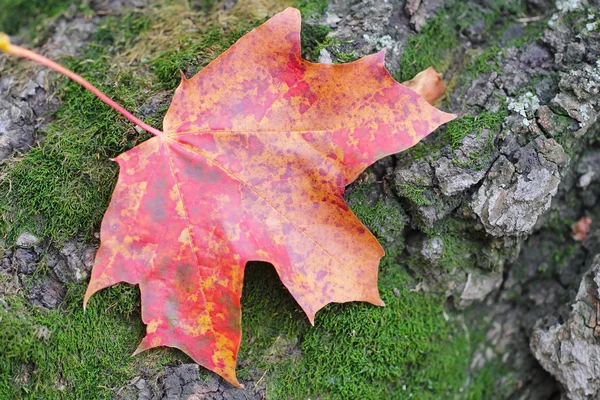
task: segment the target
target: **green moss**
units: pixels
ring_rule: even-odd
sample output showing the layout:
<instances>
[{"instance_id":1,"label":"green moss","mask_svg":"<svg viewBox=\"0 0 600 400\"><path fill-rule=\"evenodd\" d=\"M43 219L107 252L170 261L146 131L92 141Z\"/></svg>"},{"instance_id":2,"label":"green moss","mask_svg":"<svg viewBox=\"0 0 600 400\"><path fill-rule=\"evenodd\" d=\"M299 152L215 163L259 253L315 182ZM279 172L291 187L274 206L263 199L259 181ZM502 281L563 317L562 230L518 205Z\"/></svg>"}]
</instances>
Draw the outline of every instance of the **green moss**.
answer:
<instances>
[{"instance_id":1,"label":"green moss","mask_svg":"<svg viewBox=\"0 0 600 400\"><path fill-rule=\"evenodd\" d=\"M282 338L292 341L298 340L310 326L307 318L281 282L275 270L271 265L263 263L251 263L247 265L245 274L242 301L242 313L243 339L239 357L241 367L237 369L240 378L249 377L253 369L259 368L266 370L269 374L277 368L277 364L287 358L286 349L281 349L281 352L269 352L273 345Z\"/></svg>"},{"instance_id":2,"label":"green moss","mask_svg":"<svg viewBox=\"0 0 600 400\"><path fill-rule=\"evenodd\" d=\"M352 43L352 41L344 41L337 38L327 36L322 42L318 42L311 56L313 60L318 60L319 54L322 49L327 49L333 57L333 61L337 63L343 63L355 61L359 58L357 54L352 50L350 51L344 51L344 46Z\"/></svg>"},{"instance_id":3,"label":"green moss","mask_svg":"<svg viewBox=\"0 0 600 400\"><path fill-rule=\"evenodd\" d=\"M318 60L321 49L327 49L332 56L333 63L342 63L354 61L359 57L353 50L347 51L348 45L352 43L351 41L344 41L334 37L326 36L332 29L326 25L314 25L303 23L301 32L302 48L302 53L305 58L314 62Z\"/></svg>"},{"instance_id":4,"label":"green moss","mask_svg":"<svg viewBox=\"0 0 600 400\"><path fill-rule=\"evenodd\" d=\"M302 357L299 361L284 363L275 370L275 378L269 381L269 394L274 398L305 398L316 396L323 398L346 398L379 399L403 392L403 384L418 398L438 396L445 393L445 385L455 383L451 376L440 382L428 378L439 377L448 372L452 374L457 372L439 361L448 361L446 351L454 326L445 322L442 313L441 301L434 297L410 292L408 288L410 280L398 267L382 270L380 284L381 295L386 304L385 309L366 304L352 304L329 306L318 314L315 327L305 333L301 345ZM458 388L454 387L448 389L455 392ZM424 363L435 359L435 363ZM429 370L425 374L420 370Z\"/></svg>"},{"instance_id":5,"label":"green moss","mask_svg":"<svg viewBox=\"0 0 600 400\"><path fill-rule=\"evenodd\" d=\"M459 147L462 140L465 136L474 132L479 133L484 129L498 129L506 116L505 111L495 112L484 111L475 116L467 114L448 123L445 134L445 138L454 150Z\"/></svg>"},{"instance_id":6,"label":"green moss","mask_svg":"<svg viewBox=\"0 0 600 400\"><path fill-rule=\"evenodd\" d=\"M449 65L452 58L452 50L458 46L457 33L454 28L452 20L447 11L443 10L434 17L429 20L420 33L409 37L400 64L399 71L394 72L394 78L400 82L406 81L412 78L419 72L431 66L441 73L445 72Z\"/></svg>"},{"instance_id":7,"label":"green moss","mask_svg":"<svg viewBox=\"0 0 600 400\"><path fill-rule=\"evenodd\" d=\"M139 41L142 34L147 32L152 22L151 15L142 12L128 11L126 14L118 18L108 18L103 21L93 33L91 39L91 43L88 47L87 52L94 48L94 52L100 54L112 53L113 54L117 51L130 48ZM112 50L109 46L113 46Z\"/></svg>"},{"instance_id":8,"label":"green moss","mask_svg":"<svg viewBox=\"0 0 600 400\"><path fill-rule=\"evenodd\" d=\"M304 23L302 23L301 34L301 42L302 54L304 58L313 61L317 61L321 47L321 43L325 43L327 35L332 29L326 25L315 25Z\"/></svg>"},{"instance_id":9,"label":"green moss","mask_svg":"<svg viewBox=\"0 0 600 400\"><path fill-rule=\"evenodd\" d=\"M379 264L383 267L391 265L395 265L404 248L404 229L408 222L408 218L398 201L394 198L379 193L379 189L375 187L378 183L367 184L364 183L353 186L346 194L347 202L352 211L369 230L376 236L379 241L385 248L386 253Z\"/></svg>"},{"instance_id":10,"label":"green moss","mask_svg":"<svg viewBox=\"0 0 600 400\"><path fill-rule=\"evenodd\" d=\"M11 240L25 229L39 234L59 242L80 232L89 235L97 228L112 191L117 171L116 165L108 160L148 137L139 134L120 116L78 85L71 82L64 82L59 90L63 102L54 122L45 129L46 138L40 146L34 148L19 162L7 169L5 178L0 181L0 208L9 223L8 231L0 232L0 236L8 235ZM82 61L70 60L66 65L94 83L108 95L131 110L135 110L141 101L140 94L144 92L142 84L133 77L126 75L114 76L106 57L96 53L97 48L91 47L92 57L82 57Z\"/></svg>"},{"instance_id":11,"label":"green moss","mask_svg":"<svg viewBox=\"0 0 600 400\"><path fill-rule=\"evenodd\" d=\"M432 143L424 143L421 141L409 149L404 151L400 157L407 157L414 160L418 160L423 158L428 154L434 153L435 151L439 150L439 145L437 148L433 148L436 146L432 146Z\"/></svg>"},{"instance_id":12,"label":"green moss","mask_svg":"<svg viewBox=\"0 0 600 400\"><path fill-rule=\"evenodd\" d=\"M465 380L471 353L467 337L455 323L447 323L443 316L443 299L409 290L414 284L404 270L396 264L398 253L385 249L391 256L382 262L379 286L386 308L360 303L327 306L317 314L315 328L310 326L305 316L278 279L272 267L264 264L250 265L247 270L242 301L244 337L240 358L241 365L240 376L251 376L254 368L265 370L268 396L274 398L355 398L368 399L391 398L439 398L458 394ZM406 222L400 210L387 204L380 197L371 198L373 191L369 184L354 186L348 201L356 215L379 237L378 228L385 227L388 234L390 227L400 235Z\"/></svg>"},{"instance_id":13,"label":"green moss","mask_svg":"<svg viewBox=\"0 0 600 400\"><path fill-rule=\"evenodd\" d=\"M32 149L20 162L0 167L5 174L0 180L0 211L4 223L0 225L0 237L8 236L9 241L25 230L38 233L57 242L80 233L89 236L98 226L113 188L117 171L116 165L108 160L149 137L145 134L138 134L129 123L100 101L93 95L76 84L62 78L56 93L62 103L54 121L44 129L45 140L40 146ZM112 55L129 47L148 26L148 19L138 13L130 13L120 18L108 18L94 34L92 44L88 45L79 59L65 59L65 65L92 82L108 95L128 109L135 111L148 93L143 78L128 72L116 74L110 61Z\"/></svg>"},{"instance_id":14,"label":"green moss","mask_svg":"<svg viewBox=\"0 0 600 400\"><path fill-rule=\"evenodd\" d=\"M500 74L503 72L498 55L503 53L502 49L495 45L484 50L475 57L470 60L465 69L466 73L474 77L484 73L494 71Z\"/></svg>"},{"instance_id":15,"label":"green moss","mask_svg":"<svg viewBox=\"0 0 600 400\"><path fill-rule=\"evenodd\" d=\"M564 24L571 29L572 32L579 32L583 31L585 26L589 22L586 17L589 15L596 15L598 11L586 5L573 10L569 11L564 14L563 21Z\"/></svg>"},{"instance_id":16,"label":"green moss","mask_svg":"<svg viewBox=\"0 0 600 400\"><path fill-rule=\"evenodd\" d=\"M195 2L195 6L199 9L203 11L208 11L212 10L217 3L217 1L211 0L196 0Z\"/></svg>"},{"instance_id":17,"label":"green moss","mask_svg":"<svg viewBox=\"0 0 600 400\"><path fill-rule=\"evenodd\" d=\"M92 298L85 313L81 306L83 292L81 287L71 287L61 308L56 310L46 310L27 305L19 296L9 296L4 298L9 307L8 311L0 310L0 333L3 343L3 355L0 359L0 398L49 399L76 398L110 399L115 396L116 389L124 385L136 372L140 365L147 365L150 358L157 367L174 358L161 357L157 354L145 354L132 359L130 354L134 351L141 337L143 326L135 305L140 303L137 289L122 285L103 291Z\"/></svg>"},{"instance_id":18,"label":"green moss","mask_svg":"<svg viewBox=\"0 0 600 400\"><path fill-rule=\"evenodd\" d=\"M523 6L520 2L514 2L503 0L487 1L489 11L484 14L474 4L467 2L459 2L449 8L440 10L434 17L429 19L426 24L419 33L409 37L401 60L400 69L394 74L396 79L402 82L410 79L419 72L431 66L441 73L445 72L451 64L459 43L458 34L481 17L486 21L483 36L494 30L495 25L506 21L505 13L516 13L522 10ZM474 72L478 69L500 69L498 65L487 65L487 61L491 60L493 49L484 51L481 59L476 60L473 66Z\"/></svg>"},{"instance_id":19,"label":"green moss","mask_svg":"<svg viewBox=\"0 0 600 400\"><path fill-rule=\"evenodd\" d=\"M18 33L21 28L28 26L33 32L42 19L52 17L57 15L72 5L78 5L82 0L0 0L0 30L12 35Z\"/></svg>"},{"instance_id":20,"label":"green moss","mask_svg":"<svg viewBox=\"0 0 600 400\"><path fill-rule=\"evenodd\" d=\"M467 379L467 372L471 359L472 353L469 335L460 327L460 319L456 318L449 324L452 328L447 331L445 337L441 338L442 342L431 352L423 355L423 360L417 365L412 366L402 385L397 385L390 398L404 399L408 398L421 399L440 399L461 398L465 395L463 390Z\"/></svg>"},{"instance_id":21,"label":"green moss","mask_svg":"<svg viewBox=\"0 0 600 400\"><path fill-rule=\"evenodd\" d=\"M506 108L504 106L500 111L494 112L484 111L475 116L467 114L448 123L444 136L444 141L450 145L453 150L458 149L462 141L467 135L472 134L481 135L484 129L495 131L499 130L503 121L507 114ZM481 150L468 154L468 161L462 161L455 158L454 161L457 165L476 170L483 168L489 160L494 149L494 135L489 135L488 139Z\"/></svg>"},{"instance_id":22,"label":"green moss","mask_svg":"<svg viewBox=\"0 0 600 400\"><path fill-rule=\"evenodd\" d=\"M509 372L508 368L500 361L502 360L496 358L492 361L487 363L484 368L477 372L469 388L468 394L465 398L469 400L494 399L499 398L505 398L506 395L510 393L510 389L515 389L519 382L506 381L506 378ZM503 379L504 381L502 385L497 384Z\"/></svg>"},{"instance_id":23,"label":"green moss","mask_svg":"<svg viewBox=\"0 0 600 400\"><path fill-rule=\"evenodd\" d=\"M39 147L35 147L17 164L0 166L0 237L7 237L10 242L25 230L37 233L56 242L60 242L77 234L89 237L97 230L115 183L118 170L116 164L108 160L149 138L147 133L138 133L130 123L77 84L62 79L56 94L63 101L55 119L44 131L45 139ZM134 113L153 93L165 88L173 89L179 82L179 68L197 70L214 58L259 22L249 20L245 26L235 26L228 30L214 26L193 37L180 37L182 45L158 54L151 66L155 75L150 86L148 74L116 70L110 59L136 44L152 22L152 14L129 13L119 18L107 18L94 34L92 43L87 46L79 58L66 60L65 65L90 81L110 97ZM151 122L158 125L168 107L164 106Z\"/></svg>"},{"instance_id":24,"label":"green moss","mask_svg":"<svg viewBox=\"0 0 600 400\"><path fill-rule=\"evenodd\" d=\"M270 398L305 398L309 396L347 398L449 398L459 393L471 355L466 336L455 324L444 321L442 298L410 291L412 280L396 263L401 250L386 246L387 256L382 263L380 286L386 308L363 304L331 305L318 313L316 328L312 327L269 265L253 264L247 267L242 303L244 331L238 372L241 378L253 376L256 368L265 370ZM6 340L7 356L0 359L0 398L62 398L72 394L78 398L109 398L142 368L160 369L163 364L188 359L176 350L153 350L131 359L130 355L144 333L138 312L139 300L136 289L121 285L93 296L86 314L81 311L82 287L73 287L60 310L46 311L26 305L21 297L6 297L11 313L4 315L0 307L0 337ZM0 235L13 238L25 229L59 241L78 233L91 235L97 228L116 179L117 166L106 160L148 138L111 110L73 83L61 83L58 94L63 102L54 122L48 127L44 143L13 164L0 166ZM133 15L106 20L94 36L94 42L85 49L80 61L70 60L66 63L134 112L151 96L164 90L171 91L179 82L179 68L191 75L261 21L252 21L227 29L212 26L179 38L167 49L153 54L133 70L110 61L131 46L139 46L155 21L151 15ZM371 202L365 192L359 192L352 207L358 216L380 238L396 235L400 244L405 221L402 210L379 199ZM443 15L435 20L442 31L425 30L426 36L411 42L416 48L408 52L403 64L418 72L429 57L443 67L454 39L443 36L451 21ZM303 14L323 12L326 2L303 2ZM52 332L48 339L40 339L34 334L38 326L44 326ZM444 256L449 263L460 263L460 256L449 253ZM149 121L158 126L166 107ZM326 43L322 28L315 43ZM439 43L431 39L435 34L445 38ZM417 47L428 48L422 58ZM455 250L463 246L456 237ZM412 199L419 200L418 187Z\"/></svg>"},{"instance_id":25,"label":"green moss","mask_svg":"<svg viewBox=\"0 0 600 400\"><path fill-rule=\"evenodd\" d=\"M321 15L327 11L329 0L294 0L294 7L298 8L301 11L303 18L317 17Z\"/></svg>"},{"instance_id":26,"label":"green moss","mask_svg":"<svg viewBox=\"0 0 600 400\"><path fill-rule=\"evenodd\" d=\"M451 231L446 233L442 236L443 248L442 259L441 263L444 268L449 271L455 270L458 268L464 269L470 266L475 266L475 260L469 260L472 258L473 252L477 247L477 243L468 239L468 237L460 232Z\"/></svg>"},{"instance_id":27,"label":"green moss","mask_svg":"<svg viewBox=\"0 0 600 400\"><path fill-rule=\"evenodd\" d=\"M534 43L538 41L543 35L548 26L549 17L547 16L545 17L527 24L525 28L524 34L520 37L507 42L505 46L513 46L519 48L529 43Z\"/></svg>"},{"instance_id":28,"label":"green moss","mask_svg":"<svg viewBox=\"0 0 600 400\"><path fill-rule=\"evenodd\" d=\"M46 237L59 241L83 232L89 235L98 225L113 187L116 172L116 168L108 159L131 147L140 137L127 129L121 118L115 118L114 112L74 84L67 84L64 90L72 94L67 96L55 122L46 129L46 139L42 145L31 150L24 159L9 169L6 178L0 182L0 192L6 193L0 199L8 213L10 225L9 231L1 233L12 239L24 230L40 233ZM98 85L110 96L125 104L127 99L119 95L110 86ZM108 69L96 62L87 64L87 68L97 66L99 70L108 73ZM70 66L88 76L72 62Z\"/></svg>"},{"instance_id":29,"label":"green moss","mask_svg":"<svg viewBox=\"0 0 600 400\"><path fill-rule=\"evenodd\" d=\"M411 184L407 183L405 184L401 184L396 186L397 191L399 196L404 197L408 199L415 204L419 206L430 205L431 201L428 200L423 197L423 192L424 194L426 188Z\"/></svg>"},{"instance_id":30,"label":"green moss","mask_svg":"<svg viewBox=\"0 0 600 400\"><path fill-rule=\"evenodd\" d=\"M440 10L434 17L429 19L420 32L409 37L401 60L400 69L394 73L394 77L401 82L411 79L417 73L432 65L438 72L444 73L452 63L461 61L453 58L456 54L455 50L459 44L458 35L471 25L477 21L483 19L484 26L481 34L490 47L483 49L482 53L469 62L466 66L465 71L471 78L481 73L491 71L503 72L497 56L500 47L513 46L519 47L525 44L537 41L541 36L547 24L547 18L542 18L527 25L523 36L508 43L501 45L501 38L502 34L516 18L526 15L526 3L521 0L491 0L485 2L486 12L482 12L480 6L472 2L456 2L450 7Z\"/></svg>"},{"instance_id":31,"label":"green moss","mask_svg":"<svg viewBox=\"0 0 600 400\"><path fill-rule=\"evenodd\" d=\"M406 216L398 204L393 205L386 202L383 197L379 196L375 199L369 199L369 192L373 190L369 184L359 184L354 186L352 191L348 196L348 204L355 215L376 235L382 236L384 232L379 232L384 229L393 236L400 236L404 228L406 221Z\"/></svg>"},{"instance_id":32,"label":"green moss","mask_svg":"<svg viewBox=\"0 0 600 400\"><path fill-rule=\"evenodd\" d=\"M472 230L472 225L469 221L465 221L460 219L450 218L437 223L434 228L421 227L423 232L430 238L440 238L443 244L443 251L439 265L448 271L461 270L466 270L470 268L475 268L493 270L497 270L501 265L501 260L505 259L509 255L502 253L506 251L513 251L510 249L502 249L490 248L488 243L483 242L479 232ZM423 271L422 263L418 256L411 260L411 269L418 271Z\"/></svg>"}]
</instances>

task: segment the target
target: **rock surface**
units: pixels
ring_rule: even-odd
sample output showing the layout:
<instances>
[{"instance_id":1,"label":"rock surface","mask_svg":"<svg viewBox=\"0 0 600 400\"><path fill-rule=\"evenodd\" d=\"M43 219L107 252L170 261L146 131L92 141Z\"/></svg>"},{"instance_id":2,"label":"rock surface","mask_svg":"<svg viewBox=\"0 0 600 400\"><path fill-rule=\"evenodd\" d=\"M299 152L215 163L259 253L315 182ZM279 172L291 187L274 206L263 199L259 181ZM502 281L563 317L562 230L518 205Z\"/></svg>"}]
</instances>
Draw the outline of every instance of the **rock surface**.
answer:
<instances>
[{"instance_id":1,"label":"rock surface","mask_svg":"<svg viewBox=\"0 0 600 400\"><path fill-rule=\"evenodd\" d=\"M594 260L592 267L583 277L575 299L571 306L572 309L564 323L556 324L546 327L539 327L534 330L531 341L531 346L533 353L543 367L555 377L563 386L565 395L571 400L581 400L596 398L600 395L600 347L597 342L600 335L600 254Z\"/></svg>"},{"instance_id":2,"label":"rock surface","mask_svg":"<svg viewBox=\"0 0 600 400\"><path fill-rule=\"evenodd\" d=\"M80 240L74 239L67 241L62 247L58 249L51 245L41 242L39 238L29 233L24 233L16 240L16 249L8 251L6 255L0 259L0 272L6 276L12 276L17 283L25 290L27 298L35 305L51 309L58 307L66 294L66 283L81 283L88 277L92 267L96 249L95 245L87 244Z\"/></svg>"},{"instance_id":3,"label":"rock surface","mask_svg":"<svg viewBox=\"0 0 600 400\"><path fill-rule=\"evenodd\" d=\"M245 389L235 388L218 376L212 373L205 378L201 378L199 373L200 367L193 363L164 368L164 372L153 385L151 377L145 377L140 376L132 379L128 385L117 398L124 400L200 400L261 400L266 398L266 389L264 381L260 382L240 381L245 385Z\"/></svg>"}]
</instances>

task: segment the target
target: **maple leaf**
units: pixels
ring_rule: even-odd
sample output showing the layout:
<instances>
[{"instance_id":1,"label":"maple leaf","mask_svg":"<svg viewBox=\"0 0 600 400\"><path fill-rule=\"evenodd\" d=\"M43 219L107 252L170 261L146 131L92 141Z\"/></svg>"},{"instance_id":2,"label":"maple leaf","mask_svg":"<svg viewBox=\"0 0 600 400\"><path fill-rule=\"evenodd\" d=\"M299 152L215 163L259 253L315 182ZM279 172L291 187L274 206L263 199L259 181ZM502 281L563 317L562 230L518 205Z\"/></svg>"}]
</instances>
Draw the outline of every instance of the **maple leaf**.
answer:
<instances>
[{"instance_id":1,"label":"maple leaf","mask_svg":"<svg viewBox=\"0 0 600 400\"><path fill-rule=\"evenodd\" d=\"M157 346L177 347L199 363L239 387L235 374L236 358L241 338L241 296L245 264L251 260L273 263L283 283L314 324L315 313L330 302L361 301L383 306L377 287L378 264L385 252L374 237L349 209L342 198L344 188L374 161L409 148L442 124L456 117L433 108L420 96L395 81L384 67L384 51L347 64L314 64L300 58L300 12L290 7L250 32L191 79L184 76L164 120L162 132L143 123L72 72L40 56L8 43L7 38L0 36L0 49L41 62L77 81L155 136L114 159L121 166L118 181L101 225L101 242L83 305L97 291L120 282L140 285L143 318L147 333L135 353ZM411 84L421 88L425 74Z\"/></svg>"}]
</instances>

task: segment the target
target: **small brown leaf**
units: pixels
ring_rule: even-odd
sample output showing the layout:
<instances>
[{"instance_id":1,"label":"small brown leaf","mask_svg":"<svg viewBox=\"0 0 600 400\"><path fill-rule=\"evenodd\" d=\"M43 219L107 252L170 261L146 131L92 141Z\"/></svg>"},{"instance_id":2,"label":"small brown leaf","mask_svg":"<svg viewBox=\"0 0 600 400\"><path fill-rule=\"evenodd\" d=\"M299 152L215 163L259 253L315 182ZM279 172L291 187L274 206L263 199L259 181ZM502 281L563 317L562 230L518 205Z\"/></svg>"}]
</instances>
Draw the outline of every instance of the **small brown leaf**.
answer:
<instances>
[{"instance_id":1,"label":"small brown leaf","mask_svg":"<svg viewBox=\"0 0 600 400\"><path fill-rule=\"evenodd\" d=\"M446 88L445 84L441 78L441 75L437 73L433 67L430 67L425 70L417 74L413 79L403 82L402 84L422 96L428 103L432 104L438 100L443 94Z\"/></svg>"},{"instance_id":2,"label":"small brown leaf","mask_svg":"<svg viewBox=\"0 0 600 400\"><path fill-rule=\"evenodd\" d=\"M572 225L573 239L577 241L581 241L585 240L590 229L592 221L590 217L585 216L581 218L576 222Z\"/></svg>"}]
</instances>

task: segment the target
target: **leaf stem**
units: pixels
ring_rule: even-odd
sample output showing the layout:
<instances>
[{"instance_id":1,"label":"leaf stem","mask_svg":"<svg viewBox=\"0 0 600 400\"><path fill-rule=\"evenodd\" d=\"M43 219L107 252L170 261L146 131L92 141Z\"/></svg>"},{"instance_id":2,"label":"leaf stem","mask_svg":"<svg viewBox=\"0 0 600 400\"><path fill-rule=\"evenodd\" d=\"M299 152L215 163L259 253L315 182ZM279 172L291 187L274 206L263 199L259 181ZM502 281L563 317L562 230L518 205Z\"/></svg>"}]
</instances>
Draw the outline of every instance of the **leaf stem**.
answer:
<instances>
[{"instance_id":1,"label":"leaf stem","mask_svg":"<svg viewBox=\"0 0 600 400\"><path fill-rule=\"evenodd\" d=\"M25 58L41 64L66 76L90 91L101 100L117 111L130 121L152 134L158 136L162 136L163 132L143 122L114 101L97 88L82 77L74 72L51 60L41 55L16 45L11 44L6 34L0 32L0 50L12 55Z\"/></svg>"}]
</instances>

